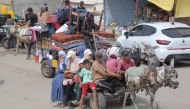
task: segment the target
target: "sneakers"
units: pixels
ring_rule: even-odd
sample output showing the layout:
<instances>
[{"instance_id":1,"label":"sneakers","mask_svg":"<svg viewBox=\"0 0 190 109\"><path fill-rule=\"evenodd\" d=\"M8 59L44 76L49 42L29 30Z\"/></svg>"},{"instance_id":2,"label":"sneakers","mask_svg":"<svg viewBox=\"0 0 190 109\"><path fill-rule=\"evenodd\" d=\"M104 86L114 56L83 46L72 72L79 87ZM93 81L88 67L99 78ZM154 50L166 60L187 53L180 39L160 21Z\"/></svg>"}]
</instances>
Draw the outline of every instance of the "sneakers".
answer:
<instances>
[{"instance_id":1,"label":"sneakers","mask_svg":"<svg viewBox=\"0 0 190 109\"><path fill-rule=\"evenodd\" d=\"M77 100L75 100L71 102L75 105L79 105L81 103Z\"/></svg>"}]
</instances>

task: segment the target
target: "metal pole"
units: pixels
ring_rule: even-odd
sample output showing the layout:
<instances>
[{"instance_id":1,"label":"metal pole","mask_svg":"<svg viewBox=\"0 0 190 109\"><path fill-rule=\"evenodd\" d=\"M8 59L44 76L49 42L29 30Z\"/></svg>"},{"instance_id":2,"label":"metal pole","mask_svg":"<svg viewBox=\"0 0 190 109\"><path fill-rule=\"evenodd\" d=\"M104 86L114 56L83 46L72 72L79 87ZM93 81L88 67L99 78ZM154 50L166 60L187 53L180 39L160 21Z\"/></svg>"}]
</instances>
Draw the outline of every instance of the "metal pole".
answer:
<instances>
[{"instance_id":1,"label":"metal pole","mask_svg":"<svg viewBox=\"0 0 190 109\"><path fill-rule=\"evenodd\" d=\"M138 21L138 0L136 0L136 24Z\"/></svg>"}]
</instances>

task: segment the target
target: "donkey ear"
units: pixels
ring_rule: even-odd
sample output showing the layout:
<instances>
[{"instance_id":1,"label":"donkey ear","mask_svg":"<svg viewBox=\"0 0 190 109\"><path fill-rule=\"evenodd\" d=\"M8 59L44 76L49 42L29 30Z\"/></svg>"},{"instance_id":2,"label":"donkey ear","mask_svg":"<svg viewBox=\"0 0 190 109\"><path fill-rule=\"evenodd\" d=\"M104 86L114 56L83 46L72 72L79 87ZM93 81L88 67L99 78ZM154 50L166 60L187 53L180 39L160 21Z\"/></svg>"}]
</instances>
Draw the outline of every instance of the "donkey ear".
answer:
<instances>
[{"instance_id":1,"label":"donkey ear","mask_svg":"<svg viewBox=\"0 0 190 109\"><path fill-rule=\"evenodd\" d=\"M164 63L163 64L164 68L166 68L167 70L168 66Z\"/></svg>"},{"instance_id":2,"label":"donkey ear","mask_svg":"<svg viewBox=\"0 0 190 109\"><path fill-rule=\"evenodd\" d=\"M174 68L175 61L173 57L170 63L170 66Z\"/></svg>"}]
</instances>

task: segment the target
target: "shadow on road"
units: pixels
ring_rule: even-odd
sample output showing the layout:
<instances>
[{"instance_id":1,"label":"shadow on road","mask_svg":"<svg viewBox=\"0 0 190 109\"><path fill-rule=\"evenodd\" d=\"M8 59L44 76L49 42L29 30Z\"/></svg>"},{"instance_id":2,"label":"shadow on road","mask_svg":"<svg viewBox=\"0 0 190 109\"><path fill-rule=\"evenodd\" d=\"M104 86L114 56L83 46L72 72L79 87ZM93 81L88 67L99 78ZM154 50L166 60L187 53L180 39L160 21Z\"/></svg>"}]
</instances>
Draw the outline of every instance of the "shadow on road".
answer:
<instances>
[{"instance_id":1,"label":"shadow on road","mask_svg":"<svg viewBox=\"0 0 190 109\"><path fill-rule=\"evenodd\" d=\"M5 49L0 47L1 51L0 49L0 56L13 55L15 55L15 49ZM19 48L18 53L17 55L22 54L27 54L27 51L24 49L20 49Z\"/></svg>"},{"instance_id":2,"label":"shadow on road","mask_svg":"<svg viewBox=\"0 0 190 109\"><path fill-rule=\"evenodd\" d=\"M144 98L137 96L136 101L135 101L139 109L150 109L149 102L147 102L146 98ZM119 99L112 99L108 101L107 102L108 109L122 109L122 104ZM134 109L134 106L132 105L128 106L125 107L128 109ZM163 108L158 108L161 109ZM118 108L119 107L121 108Z\"/></svg>"}]
</instances>

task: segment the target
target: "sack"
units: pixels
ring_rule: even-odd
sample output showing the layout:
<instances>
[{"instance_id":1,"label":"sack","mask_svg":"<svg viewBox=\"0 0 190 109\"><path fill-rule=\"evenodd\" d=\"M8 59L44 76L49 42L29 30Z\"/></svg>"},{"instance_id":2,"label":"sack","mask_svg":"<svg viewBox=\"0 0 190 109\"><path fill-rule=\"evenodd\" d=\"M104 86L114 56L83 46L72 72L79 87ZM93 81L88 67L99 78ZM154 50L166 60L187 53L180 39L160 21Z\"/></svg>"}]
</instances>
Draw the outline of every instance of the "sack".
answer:
<instances>
[{"instance_id":1,"label":"sack","mask_svg":"<svg viewBox=\"0 0 190 109\"><path fill-rule=\"evenodd\" d=\"M65 72L64 74L64 78L71 79L73 78L74 74L75 73L69 72Z\"/></svg>"}]
</instances>

